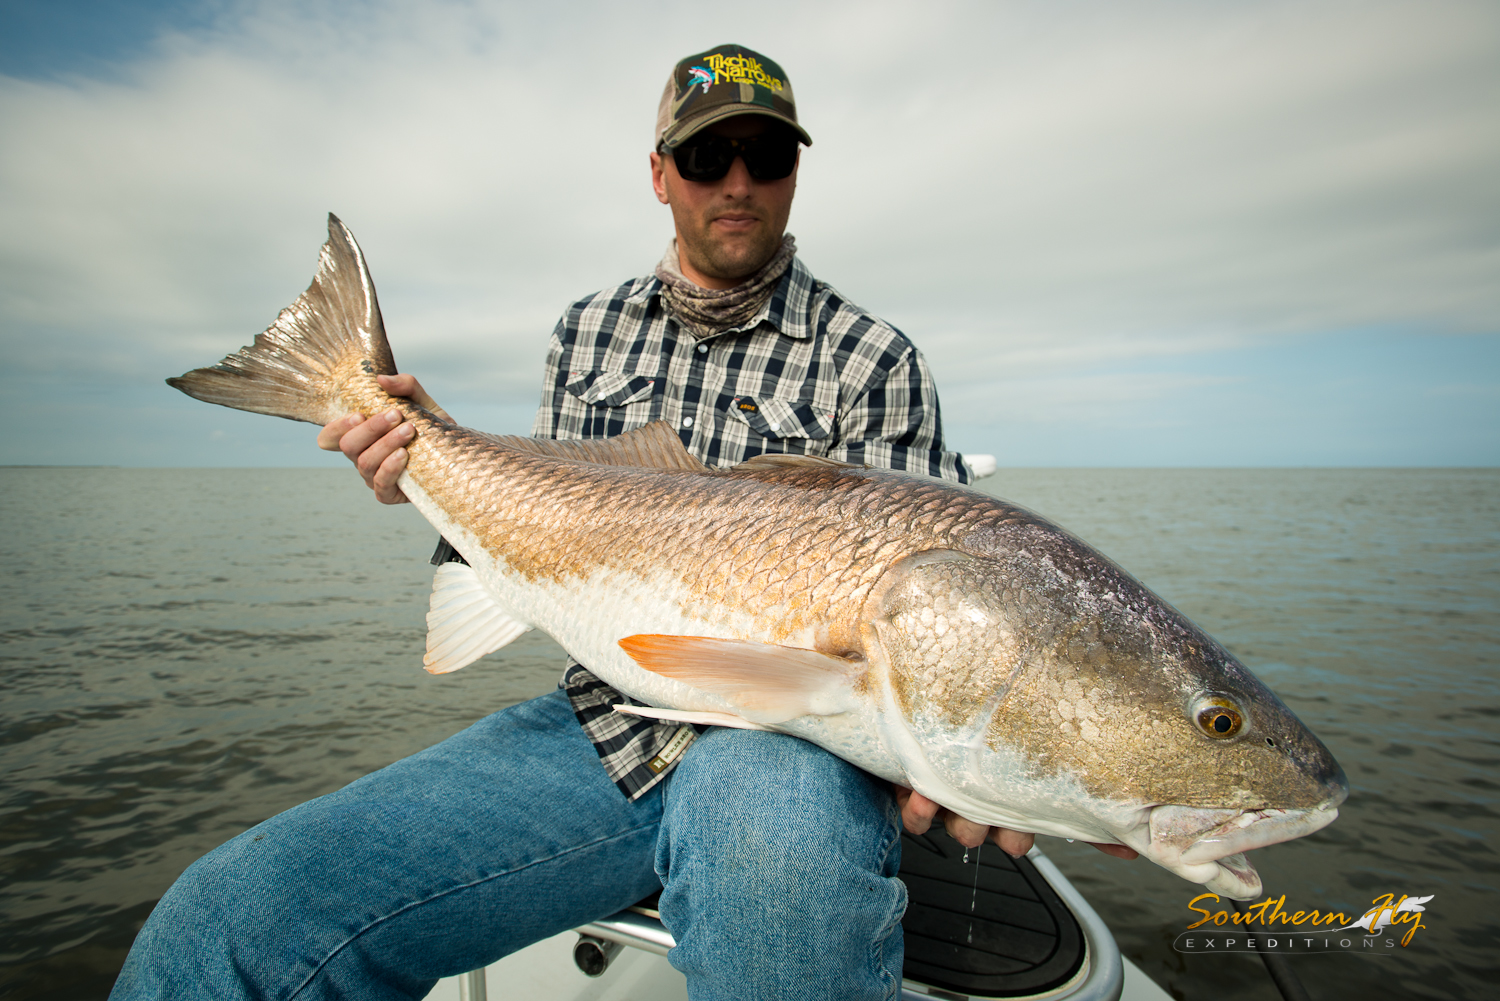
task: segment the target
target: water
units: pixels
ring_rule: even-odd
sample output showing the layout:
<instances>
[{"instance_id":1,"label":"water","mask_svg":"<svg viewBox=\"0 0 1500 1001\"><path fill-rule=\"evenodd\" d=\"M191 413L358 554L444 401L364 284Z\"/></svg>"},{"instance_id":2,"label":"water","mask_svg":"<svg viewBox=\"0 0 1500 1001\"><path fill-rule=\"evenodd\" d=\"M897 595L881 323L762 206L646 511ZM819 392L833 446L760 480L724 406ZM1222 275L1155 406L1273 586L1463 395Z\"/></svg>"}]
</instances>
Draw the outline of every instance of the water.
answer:
<instances>
[{"instance_id":1,"label":"water","mask_svg":"<svg viewBox=\"0 0 1500 1001\"><path fill-rule=\"evenodd\" d=\"M411 507L382 508L343 471L189 471L0 469L5 574L0 585L0 970L0 994L14 998L103 998L151 904L186 865L212 847L266 817L442 739L488 712L555 687L564 655L547 637L529 633L481 668L433 678L421 669L434 533Z\"/></svg>"},{"instance_id":2,"label":"water","mask_svg":"<svg viewBox=\"0 0 1500 1001\"><path fill-rule=\"evenodd\" d=\"M0 584L0 997L103 998L138 926L168 883L195 857L265 817L441 739L486 713L555 686L563 654L534 633L475 666L437 679L419 670L433 531L409 508L380 509L347 471L0 469L5 569ZM1367 995L1479 999L1493 994L1500 923L1496 918L1497 638L1500 607L1500 472L1491 470L1109 471L1005 471L985 484L1060 521L1104 550L1227 643L1327 742L1349 773L1352 794L1338 823L1310 838L1252 853L1271 894L1361 913L1377 893L1433 894L1423 931L1395 957L1305 956L1295 966L1316 999ZM1187 923L1194 887L1145 862L1126 863L1049 837L1040 842L1110 923L1125 953L1178 997L1276 998L1254 957L1177 955L1170 944Z\"/></svg>"},{"instance_id":3,"label":"water","mask_svg":"<svg viewBox=\"0 0 1500 1001\"><path fill-rule=\"evenodd\" d=\"M974 882L971 891L971 918L968 924L967 935L967 944L972 944L973 916L977 902L977 885L981 871L979 867L983 844L975 848L975 867ZM966 849L963 862L968 863L968 850Z\"/></svg>"}]
</instances>

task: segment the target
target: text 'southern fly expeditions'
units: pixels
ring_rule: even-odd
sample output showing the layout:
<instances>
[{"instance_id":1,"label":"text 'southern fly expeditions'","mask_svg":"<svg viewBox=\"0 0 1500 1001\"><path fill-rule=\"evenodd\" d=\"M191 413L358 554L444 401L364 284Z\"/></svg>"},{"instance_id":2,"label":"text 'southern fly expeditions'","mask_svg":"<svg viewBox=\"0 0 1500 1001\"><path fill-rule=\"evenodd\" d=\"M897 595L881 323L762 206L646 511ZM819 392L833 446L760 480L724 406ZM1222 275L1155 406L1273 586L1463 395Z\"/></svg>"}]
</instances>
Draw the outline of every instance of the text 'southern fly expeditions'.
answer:
<instances>
[{"instance_id":1,"label":"text 'southern fly expeditions'","mask_svg":"<svg viewBox=\"0 0 1500 1001\"><path fill-rule=\"evenodd\" d=\"M1416 896L1385 892L1372 900L1372 906L1357 919L1342 911L1320 908L1290 909L1286 895L1271 897L1239 909L1221 908L1219 895L1205 892L1188 901L1188 909L1199 916L1174 940L1174 949L1180 953L1275 952L1282 954L1349 953L1380 956L1411 945L1418 930L1429 927L1423 920L1426 906L1436 895Z\"/></svg>"}]
</instances>

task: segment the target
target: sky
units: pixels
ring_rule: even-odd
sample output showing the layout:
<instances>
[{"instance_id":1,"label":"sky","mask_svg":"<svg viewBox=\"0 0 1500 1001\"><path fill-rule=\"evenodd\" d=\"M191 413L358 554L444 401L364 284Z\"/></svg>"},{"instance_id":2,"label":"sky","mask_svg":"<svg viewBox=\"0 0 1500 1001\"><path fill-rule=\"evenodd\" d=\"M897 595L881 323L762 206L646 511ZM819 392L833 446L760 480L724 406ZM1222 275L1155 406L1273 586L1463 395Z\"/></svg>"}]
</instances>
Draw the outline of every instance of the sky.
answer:
<instances>
[{"instance_id":1,"label":"sky","mask_svg":"<svg viewBox=\"0 0 1500 1001\"><path fill-rule=\"evenodd\" d=\"M1500 465L1500 5L1486 0L884 3L764 2L753 5L235 0L7 0L0 4L0 353L12 431L0 441L0 463L159 466L306 466L344 462L313 447L315 428L192 402L162 382L249 343L310 281L330 210L350 225L369 259L395 355L461 423L498 433L528 431L548 335L568 302L652 269L671 234L670 214L650 193L647 159L660 87L677 58L729 41L759 49L784 66L814 145L805 151L790 227L812 272L904 331L926 355L940 387L949 446L1016 466L1425 466Z\"/></svg>"}]
</instances>

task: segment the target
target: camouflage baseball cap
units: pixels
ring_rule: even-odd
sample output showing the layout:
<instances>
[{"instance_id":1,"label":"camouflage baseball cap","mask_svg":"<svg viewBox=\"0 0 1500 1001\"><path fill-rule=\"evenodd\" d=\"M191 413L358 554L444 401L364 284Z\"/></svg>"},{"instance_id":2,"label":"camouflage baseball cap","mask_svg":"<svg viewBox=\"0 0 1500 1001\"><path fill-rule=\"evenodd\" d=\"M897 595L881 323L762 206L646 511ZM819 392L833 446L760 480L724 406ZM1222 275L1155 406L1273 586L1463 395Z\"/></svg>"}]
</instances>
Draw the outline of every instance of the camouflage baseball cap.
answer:
<instances>
[{"instance_id":1,"label":"camouflage baseball cap","mask_svg":"<svg viewBox=\"0 0 1500 1001\"><path fill-rule=\"evenodd\" d=\"M677 63L666 85L659 107L656 131L656 144L674 145L715 122L740 114L760 114L785 122L795 130L802 143L810 146L813 140L798 123L791 85L781 67L773 61L743 46L726 44L686 58Z\"/></svg>"}]
</instances>

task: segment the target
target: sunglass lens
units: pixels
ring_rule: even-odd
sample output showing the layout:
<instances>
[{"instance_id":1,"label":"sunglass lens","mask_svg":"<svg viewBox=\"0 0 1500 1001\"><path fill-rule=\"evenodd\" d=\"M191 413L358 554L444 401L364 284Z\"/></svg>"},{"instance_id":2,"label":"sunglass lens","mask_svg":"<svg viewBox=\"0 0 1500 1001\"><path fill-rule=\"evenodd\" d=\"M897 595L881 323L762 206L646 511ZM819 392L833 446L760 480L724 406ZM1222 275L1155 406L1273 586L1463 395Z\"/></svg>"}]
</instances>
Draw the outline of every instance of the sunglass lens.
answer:
<instances>
[{"instance_id":1,"label":"sunglass lens","mask_svg":"<svg viewBox=\"0 0 1500 1001\"><path fill-rule=\"evenodd\" d=\"M744 153L747 168L752 177L758 180L780 180L790 175L795 166L797 158L797 139L791 136L770 135L758 138Z\"/></svg>"},{"instance_id":2,"label":"sunglass lens","mask_svg":"<svg viewBox=\"0 0 1500 1001\"><path fill-rule=\"evenodd\" d=\"M735 155L735 150L724 140L702 142L678 147L673 152L673 157L679 173L686 180L697 182L706 182L720 179L726 175Z\"/></svg>"}]
</instances>

